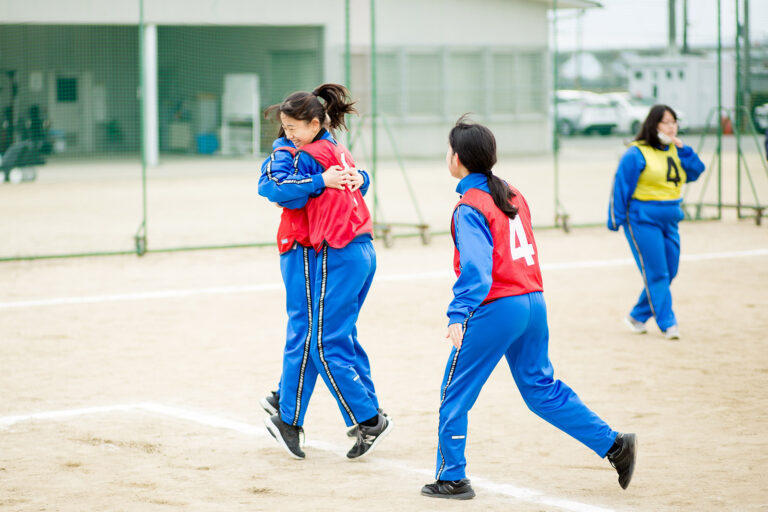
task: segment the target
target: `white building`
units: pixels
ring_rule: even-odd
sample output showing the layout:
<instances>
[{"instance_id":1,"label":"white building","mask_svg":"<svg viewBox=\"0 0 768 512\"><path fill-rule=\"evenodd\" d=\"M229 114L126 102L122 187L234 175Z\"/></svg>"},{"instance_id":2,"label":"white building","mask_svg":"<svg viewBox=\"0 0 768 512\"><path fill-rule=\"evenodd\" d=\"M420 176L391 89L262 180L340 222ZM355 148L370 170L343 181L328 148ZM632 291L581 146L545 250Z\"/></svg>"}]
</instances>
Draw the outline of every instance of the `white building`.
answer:
<instances>
[{"instance_id":1,"label":"white building","mask_svg":"<svg viewBox=\"0 0 768 512\"><path fill-rule=\"evenodd\" d=\"M717 108L717 55L700 56L688 55L668 55L648 57L633 56L629 61L629 91L632 96L666 104L683 113L686 127L696 129L705 128L711 115L711 126L717 126L717 118L713 113ZM722 108L733 109L735 104L735 65L733 52L722 52Z\"/></svg>"},{"instance_id":2,"label":"white building","mask_svg":"<svg viewBox=\"0 0 768 512\"><path fill-rule=\"evenodd\" d=\"M360 0L294 1L289 4L270 0L142 0L107 0L5 0L0 3L0 110L13 105L13 115L21 121L34 104L47 115L62 150L82 153L140 150L143 133L150 163L156 161L158 151L211 152L211 137L220 147L229 105L247 112L251 99L242 87L225 91L227 75L252 75L258 82L256 112L297 90L310 90L324 81L345 82L345 18L349 4L350 34L350 88L363 114L371 111L370 65L371 2ZM399 153L410 157L442 154L448 129L460 114L470 111L496 131L501 152L546 151L550 146L549 93L551 86L548 13L552 0L388 0L376 2L375 30L379 111L392 129ZM268 150L277 128L270 123L253 120L261 152ZM597 3L589 0L558 0L559 8L594 7ZM379 148L384 155L393 152L385 129L381 129ZM246 114L230 123L234 131L251 130ZM142 116L138 94L142 80L143 71L145 108ZM139 41L139 20L144 17L144 41ZM144 46L144 66L140 66L140 46Z\"/></svg>"}]
</instances>

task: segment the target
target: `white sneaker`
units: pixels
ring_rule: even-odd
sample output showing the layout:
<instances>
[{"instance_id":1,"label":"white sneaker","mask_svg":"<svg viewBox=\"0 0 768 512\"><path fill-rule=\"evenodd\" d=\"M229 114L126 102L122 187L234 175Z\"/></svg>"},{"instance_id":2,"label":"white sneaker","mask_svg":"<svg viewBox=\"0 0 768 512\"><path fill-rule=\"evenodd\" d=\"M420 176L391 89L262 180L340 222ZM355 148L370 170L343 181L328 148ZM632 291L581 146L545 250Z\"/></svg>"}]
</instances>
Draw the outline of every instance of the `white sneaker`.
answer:
<instances>
[{"instance_id":1,"label":"white sneaker","mask_svg":"<svg viewBox=\"0 0 768 512\"><path fill-rule=\"evenodd\" d=\"M668 328L664 333L667 340L678 340L680 339L680 335L679 330L677 325L673 325Z\"/></svg>"},{"instance_id":2,"label":"white sneaker","mask_svg":"<svg viewBox=\"0 0 768 512\"><path fill-rule=\"evenodd\" d=\"M647 332L647 330L644 323L637 320L630 315L629 315L624 318L624 321L634 333L639 334L643 334Z\"/></svg>"}]
</instances>

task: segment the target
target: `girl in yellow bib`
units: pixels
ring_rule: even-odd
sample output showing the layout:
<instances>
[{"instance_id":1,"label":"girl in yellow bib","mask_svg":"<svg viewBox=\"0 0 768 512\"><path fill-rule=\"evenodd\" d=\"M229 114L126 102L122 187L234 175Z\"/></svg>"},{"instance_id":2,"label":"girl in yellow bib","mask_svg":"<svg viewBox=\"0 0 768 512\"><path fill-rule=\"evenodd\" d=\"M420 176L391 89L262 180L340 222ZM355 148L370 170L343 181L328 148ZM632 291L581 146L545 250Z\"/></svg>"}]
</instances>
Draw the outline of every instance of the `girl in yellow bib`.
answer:
<instances>
[{"instance_id":1,"label":"girl in yellow bib","mask_svg":"<svg viewBox=\"0 0 768 512\"><path fill-rule=\"evenodd\" d=\"M696 181L706 167L691 147L683 144L678 137L677 114L667 105L655 105L651 109L640 131L620 161L614 180L609 204L607 227L616 232L621 225L643 279L644 287L637 302L625 321L635 333L646 333L645 322L653 316L658 326L668 339L679 339L680 334L672 306L670 285L678 270L680 251L678 224L683 218L681 206L683 185L687 182Z\"/></svg>"}]
</instances>

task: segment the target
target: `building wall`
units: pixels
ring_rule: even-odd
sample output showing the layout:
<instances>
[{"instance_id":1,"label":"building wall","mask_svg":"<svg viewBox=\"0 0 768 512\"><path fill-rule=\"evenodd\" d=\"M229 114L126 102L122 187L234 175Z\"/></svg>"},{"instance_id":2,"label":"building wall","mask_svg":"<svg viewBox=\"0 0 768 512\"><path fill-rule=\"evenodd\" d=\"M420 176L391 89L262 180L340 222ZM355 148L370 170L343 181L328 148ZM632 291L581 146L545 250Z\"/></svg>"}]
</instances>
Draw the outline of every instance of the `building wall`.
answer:
<instances>
[{"instance_id":1,"label":"building wall","mask_svg":"<svg viewBox=\"0 0 768 512\"><path fill-rule=\"evenodd\" d=\"M495 125L500 132L509 135L499 147L505 151L545 151L550 147L548 38L547 3L531 0L439 0L383 0L377 1L375 26L379 73L379 102L393 129L399 152L407 156L433 156L443 152L446 132L461 112L473 111L476 119ZM244 67L237 62L264 62L264 48L294 42L320 30L322 81L345 82L345 2L341 0L316 1L296 0L287 7L272 0L196 0L192 9L188 0L144 0L144 22L158 24L161 100L168 87L161 80L179 73L196 73L200 89L215 92L221 81L206 63L222 71ZM63 24L86 25L88 29L111 30L107 25L136 25L139 19L139 2L110 0L8 0L0 3L0 18L5 23ZM351 2L352 90L364 114L371 109L370 57L369 52L371 29L369 2ZM262 78L263 103L279 100L282 95L271 89L270 66L251 65ZM182 31L194 29L199 34L218 30L216 44L206 46L207 36L197 39ZM121 51L137 55L135 40L121 42ZM392 154L391 144L381 143L383 155ZM0 33L13 37L8 25L0 25ZM0 46L0 60L7 53Z\"/></svg>"}]
</instances>

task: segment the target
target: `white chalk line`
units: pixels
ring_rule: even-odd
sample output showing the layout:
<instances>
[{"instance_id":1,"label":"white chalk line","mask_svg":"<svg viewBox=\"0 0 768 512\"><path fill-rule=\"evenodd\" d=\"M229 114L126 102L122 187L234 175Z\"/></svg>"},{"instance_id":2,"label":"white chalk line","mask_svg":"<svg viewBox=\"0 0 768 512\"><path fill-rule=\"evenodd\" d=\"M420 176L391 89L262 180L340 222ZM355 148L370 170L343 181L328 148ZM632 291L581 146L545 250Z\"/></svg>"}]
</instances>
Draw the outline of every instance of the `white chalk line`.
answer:
<instances>
[{"instance_id":1,"label":"white chalk line","mask_svg":"<svg viewBox=\"0 0 768 512\"><path fill-rule=\"evenodd\" d=\"M247 435L256 435L271 439L262 425L256 426L245 422L219 417L182 408L149 402L41 412L28 414L0 417L0 429L7 428L18 423L39 420L55 420L71 418L83 415L118 412L143 411L185 420L210 427L233 431ZM521 501L553 507L573 512L616 512L616 510L587 504L572 500L548 496L537 490L506 484L499 484L487 479L473 476L472 483L474 487ZM435 474L430 470L414 468L393 460L375 458L371 462L431 480ZM326 442L309 440L305 446L342 456L346 453L346 449Z\"/></svg>"},{"instance_id":2,"label":"white chalk line","mask_svg":"<svg viewBox=\"0 0 768 512\"><path fill-rule=\"evenodd\" d=\"M168 290L76 297L63 297L44 299L0 302L0 309L18 309L35 307L80 304L88 304L126 301L182 298L210 295L219 295L283 290L284 283L273 283L173 290ZM559 270L614 267L618 266L635 265L633 258L620 258L618 259L592 260L557 263L546 263L541 265L542 270ZM433 279L454 279L456 274L448 271L434 271L405 274L389 274L375 277L375 283L428 280ZM681 261L697 261L764 256L768 255L768 248L751 250L683 255Z\"/></svg>"}]
</instances>

